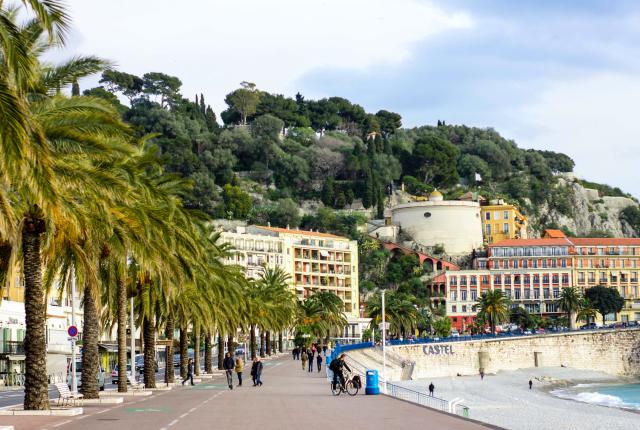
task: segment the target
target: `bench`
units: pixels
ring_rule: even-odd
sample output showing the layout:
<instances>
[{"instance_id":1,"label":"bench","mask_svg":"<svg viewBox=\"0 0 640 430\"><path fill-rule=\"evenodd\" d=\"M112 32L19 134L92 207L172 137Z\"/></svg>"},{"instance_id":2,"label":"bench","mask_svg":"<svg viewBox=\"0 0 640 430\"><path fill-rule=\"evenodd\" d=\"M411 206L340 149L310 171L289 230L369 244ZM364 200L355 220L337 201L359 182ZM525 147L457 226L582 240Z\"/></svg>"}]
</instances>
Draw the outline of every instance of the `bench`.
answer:
<instances>
[{"instance_id":1,"label":"bench","mask_svg":"<svg viewBox=\"0 0 640 430\"><path fill-rule=\"evenodd\" d=\"M56 383L54 385L58 393L58 406L64 406L65 404L70 405L72 402L74 406L78 403L82 404L83 398L83 394L72 393L66 383Z\"/></svg>"},{"instance_id":2,"label":"bench","mask_svg":"<svg viewBox=\"0 0 640 430\"><path fill-rule=\"evenodd\" d=\"M128 381L131 386L132 390L137 391L135 390L143 391L146 389L144 385L145 384L138 383L135 378L134 379L131 375L127 375Z\"/></svg>"}]
</instances>

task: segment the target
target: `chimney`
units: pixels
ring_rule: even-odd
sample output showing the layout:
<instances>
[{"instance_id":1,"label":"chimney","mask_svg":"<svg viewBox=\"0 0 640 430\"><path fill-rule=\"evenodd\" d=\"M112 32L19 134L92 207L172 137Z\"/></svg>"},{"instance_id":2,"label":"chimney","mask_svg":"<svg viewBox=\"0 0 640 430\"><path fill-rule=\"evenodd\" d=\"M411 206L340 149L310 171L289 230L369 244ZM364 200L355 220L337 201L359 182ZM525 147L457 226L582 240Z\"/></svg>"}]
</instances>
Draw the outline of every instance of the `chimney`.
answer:
<instances>
[{"instance_id":1,"label":"chimney","mask_svg":"<svg viewBox=\"0 0 640 430\"><path fill-rule=\"evenodd\" d=\"M269 227L271 227L271 224L269 220L267 223L268 228Z\"/></svg>"},{"instance_id":2,"label":"chimney","mask_svg":"<svg viewBox=\"0 0 640 430\"><path fill-rule=\"evenodd\" d=\"M288 224L287 223L286 229L289 230L290 229L290 225Z\"/></svg>"}]
</instances>

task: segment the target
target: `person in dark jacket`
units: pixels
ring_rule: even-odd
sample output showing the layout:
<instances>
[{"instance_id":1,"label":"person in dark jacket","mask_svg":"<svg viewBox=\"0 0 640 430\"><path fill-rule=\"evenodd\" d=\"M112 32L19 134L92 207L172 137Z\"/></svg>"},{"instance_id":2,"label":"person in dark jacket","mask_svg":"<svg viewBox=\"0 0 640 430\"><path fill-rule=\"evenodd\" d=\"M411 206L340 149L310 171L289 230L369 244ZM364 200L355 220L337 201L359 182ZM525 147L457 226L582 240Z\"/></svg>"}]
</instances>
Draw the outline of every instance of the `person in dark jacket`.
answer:
<instances>
[{"instance_id":1,"label":"person in dark jacket","mask_svg":"<svg viewBox=\"0 0 640 430\"><path fill-rule=\"evenodd\" d=\"M323 362L322 355L321 357L320 351L318 351L316 359L317 369L318 372L322 371L321 370L322 360Z\"/></svg>"},{"instance_id":2,"label":"person in dark jacket","mask_svg":"<svg viewBox=\"0 0 640 430\"><path fill-rule=\"evenodd\" d=\"M298 359L297 358L298 349L297 347L292 350L293 361L294 360Z\"/></svg>"},{"instance_id":3,"label":"person in dark jacket","mask_svg":"<svg viewBox=\"0 0 640 430\"><path fill-rule=\"evenodd\" d=\"M428 387L429 391L429 396L434 396L434 392L435 388L434 383L433 385L432 381Z\"/></svg>"},{"instance_id":4,"label":"person in dark jacket","mask_svg":"<svg viewBox=\"0 0 640 430\"><path fill-rule=\"evenodd\" d=\"M192 386L195 385L193 380L194 366L193 359L189 359L187 367L187 374L185 378L182 382L183 387L185 383L185 381L186 383L189 379Z\"/></svg>"},{"instance_id":5,"label":"person in dark jacket","mask_svg":"<svg viewBox=\"0 0 640 430\"><path fill-rule=\"evenodd\" d=\"M345 384L345 378L343 372L343 368L351 372L351 370L348 366L345 361L345 356L344 352L340 356L332 360L328 368L333 372L333 376L332 387L335 388L338 381L339 381L343 387Z\"/></svg>"},{"instance_id":6,"label":"person in dark jacket","mask_svg":"<svg viewBox=\"0 0 640 430\"><path fill-rule=\"evenodd\" d=\"M253 385L262 386L263 384L261 380L261 376L263 368L263 363L261 362L260 357L256 357L255 362L254 360L255 370L255 384Z\"/></svg>"},{"instance_id":7,"label":"person in dark jacket","mask_svg":"<svg viewBox=\"0 0 640 430\"><path fill-rule=\"evenodd\" d=\"M250 372L252 379L253 385L255 388L256 384L256 376L257 362L257 358L254 358L252 361L251 372Z\"/></svg>"},{"instance_id":8,"label":"person in dark jacket","mask_svg":"<svg viewBox=\"0 0 640 430\"><path fill-rule=\"evenodd\" d=\"M227 352L226 356L223 362L223 367L226 373L227 380L229 388L229 389L233 389L233 373L235 369L235 362L230 352Z\"/></svg>"},{"instance_id":9,"label":"person in dark jacket","mask_svg":"<svg viewBox=\"0 0 640 430\"><path fill-rule=\"evenodd\" d=\"M308 372L312 372L313 371L314 353L312 349L309 349L307 353L308 365Z\"/></svg>"}]
</instances>

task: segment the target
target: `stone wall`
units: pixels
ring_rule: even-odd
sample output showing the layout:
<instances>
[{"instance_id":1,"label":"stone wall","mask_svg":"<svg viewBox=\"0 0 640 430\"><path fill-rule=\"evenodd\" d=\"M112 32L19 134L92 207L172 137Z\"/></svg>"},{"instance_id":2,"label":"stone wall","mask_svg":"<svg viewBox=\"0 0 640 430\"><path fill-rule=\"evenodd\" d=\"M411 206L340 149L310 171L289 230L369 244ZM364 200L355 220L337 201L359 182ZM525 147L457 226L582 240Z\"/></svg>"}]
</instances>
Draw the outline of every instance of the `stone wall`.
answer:
<instances>
[{"instance_id":1,"label":"stone wall","mask_svg":"<svg viewBox=\"0 0 640 430\"><path fill-rule=\"evenodd\" d=\"M403 363L415 362L412 379L420 378L478 374L481 366L487 374L503 370L512 370L525 368L563 365L568 367L601 371L614 375L640 376L640 329L628 329L619 331L607 330L592 332L579 332L517 338L412 345L388 347L388 367L387 372L390 380L401 379ZM381 368L381 350L377 348L348 353L352 358L370 368Z\"/></svg>"}]
</instances>

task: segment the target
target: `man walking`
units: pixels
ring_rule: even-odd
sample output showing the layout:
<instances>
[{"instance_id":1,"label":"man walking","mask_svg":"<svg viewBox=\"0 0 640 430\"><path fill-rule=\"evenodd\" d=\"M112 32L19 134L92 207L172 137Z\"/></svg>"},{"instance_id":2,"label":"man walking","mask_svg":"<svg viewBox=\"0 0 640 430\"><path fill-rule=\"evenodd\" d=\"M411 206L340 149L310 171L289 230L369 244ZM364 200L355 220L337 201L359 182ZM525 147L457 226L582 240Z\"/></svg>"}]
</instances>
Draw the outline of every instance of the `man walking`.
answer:
<instances>
[{"instance_id":1,"label":"man walking","mask_svg":"<svg viewBox=\"0 0 640 430\"><path fill-rule=\"evenodd\" d=\"M308 357L306 350L303 348L302 348L300 353L301 357L301 361L303 372L306 368L306 364Z\"/></svg>"},{"instance_id":2,"label":"man walking","mask_svg":"<svg viewBox=\"0 0 640 430\"><path fill-rule=\"evenodd\" d=\"M310 349L307 354L308 362L308 372L312 372L313 371L314 353L312 349Z\"/></svg>"},{"instance_id":3,"label":"man walking","mask_svg":"<svg viewBox=\"0 0 640 430\"><path fill-rule=\"evenodd\" d=\"M186 379L183 379L182 384L184 387L184 385L189 379L192 386L194 385L193 377L194 369L193 359L190 358L188 362L187 369L187 374L185 378Z\"/></svg>"},{"instance_id":4,"label":"man walking","mask_svg":"<svg viewBox=\"0 0 640 430\"><path fill-rule=\"evenodd\" d=\"M435 387L432 381L428 387L429 391L429 396L434 396L434 391Z\"/></svg>"},{"instance_id":5,"label":"man walking","mask_svg":"<svg viewBox=\"0 0 640 430\"><path fill-rule=\"evenodd\" d=\"M323 362L322 355L321 357L320 351L318 351L316 359L317 369L318 372L322 371L321 370L322 360Z\"/></svg>"},{"instance_id":6,"label":"man walking","mask_svg":"<svg viewBox=\"0 0 640 430\"><path fill-rule=\"evenodd\" d=\"M260 357L256 357L255 366L255 385L260 386L264 385L263 384L261 380L261 375L263 368L263 364L260 359Z\"/></svg>"},{"instance_id":7,"label":"man walking","mask_svg":"<svg viewBox=\"0 0 640 430\"><path fill-rule=\"evenodd\" d=\"M226 373L227 380L229 388L229 389L233 390L233 372L235 368L235 363L232 357L230 352L227 352L225 358L223 362L223 367Z\"/></svg>"},{"instance_id":8,"label":"man walking","mask_svg":"<svg viewBox=\"0 0 640 430\"><path fill-rule=\"evenodd\" d=\"M529 380L528 385L529 383L529 388L531 391L533 383L532 380Z\"/></svg>"}]
</instances>

